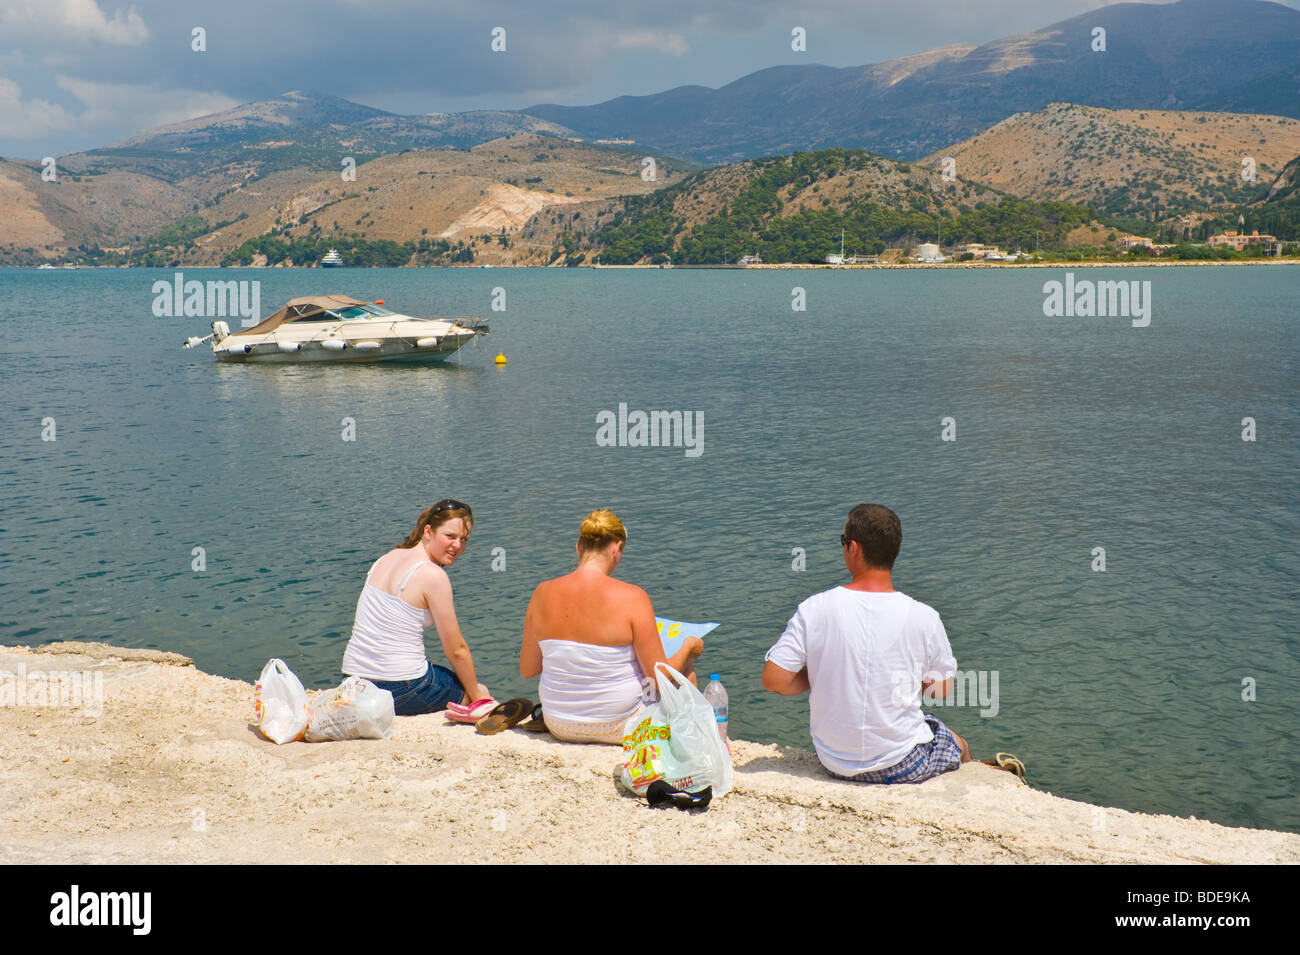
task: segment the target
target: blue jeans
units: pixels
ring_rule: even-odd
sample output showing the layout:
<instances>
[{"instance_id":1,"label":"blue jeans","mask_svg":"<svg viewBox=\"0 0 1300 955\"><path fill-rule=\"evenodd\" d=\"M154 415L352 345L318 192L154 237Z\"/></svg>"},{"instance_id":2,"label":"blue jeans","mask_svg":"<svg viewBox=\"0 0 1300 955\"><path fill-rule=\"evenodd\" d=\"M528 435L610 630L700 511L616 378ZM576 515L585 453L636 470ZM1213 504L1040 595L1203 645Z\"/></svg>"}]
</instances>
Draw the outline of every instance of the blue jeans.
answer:
<instances>
[{"instance_id":1,"label":"blue jeans","mask_svg":"<svg viewBox=\"0 0 1300 955\"><path fill-rule=\"evenodd\" d=\"M395 715L416 715L444 711L450 702L459 702L464 694L464 689L453 672L443 667L431 664L422 677L407 681L392 681L370 680L377 686L390 692L393 697Z\"/></svg>"}]
</instances>

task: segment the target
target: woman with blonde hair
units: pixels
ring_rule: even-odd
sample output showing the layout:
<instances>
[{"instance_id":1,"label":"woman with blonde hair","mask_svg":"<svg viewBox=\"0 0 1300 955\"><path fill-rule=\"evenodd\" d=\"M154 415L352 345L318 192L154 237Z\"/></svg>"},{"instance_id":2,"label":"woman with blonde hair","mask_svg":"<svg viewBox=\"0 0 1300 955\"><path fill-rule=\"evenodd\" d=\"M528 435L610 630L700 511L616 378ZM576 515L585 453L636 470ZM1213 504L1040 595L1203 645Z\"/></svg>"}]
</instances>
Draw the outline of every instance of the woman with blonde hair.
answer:
<instances>
[{"instance_id":1,"label":"woman with blonde hair","mask_svg":"<svg viewBox=\"0 0 1300 955\"><path fill-rule=\"evenodd\" d=\"M458 718L485 714L495 703L486 687L478 682L471 653L461 633L454 609L452 590L447 570L467 546L474 521L470 507L456 500L443 499L422 512L413 531L403 542L376 561L371 567L357 604L353 631L345 652L342 668L345 674L364 678L393 693L396 715L415 715L448 709ZM430 663L426 657L423 630L434 625L452 670Z\"/></svg>"},{"instance_id":2,"label":"woman with blonde hair","mask_svg":"<svg viewBox=\"0 0 1300 955\"><path fill-rule=\"evenodd\" d=\"M704 642L690 637L672 657L665 658L650 599L643 589L612 577L623 556L627 535L624 525L611 510L592 511L582 522L577 544L578 566L572 573L538 584L526 612L520 661L521 676L531 679L540 675L538 692L547 729L561 741L620 743L625 722L655 698L653 675L657 663L665 662L689 676Z\"/></svg>"}]
</instances>

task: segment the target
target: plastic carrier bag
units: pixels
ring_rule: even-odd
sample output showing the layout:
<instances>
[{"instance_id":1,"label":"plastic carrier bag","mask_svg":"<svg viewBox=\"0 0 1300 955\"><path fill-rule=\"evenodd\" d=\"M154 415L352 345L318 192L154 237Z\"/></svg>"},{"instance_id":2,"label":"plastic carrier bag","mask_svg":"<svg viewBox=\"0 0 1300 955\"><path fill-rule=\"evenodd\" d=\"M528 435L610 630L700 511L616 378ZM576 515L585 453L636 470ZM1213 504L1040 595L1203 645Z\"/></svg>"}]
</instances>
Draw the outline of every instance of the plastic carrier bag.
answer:
<instances>
[{"instance_id":1,"label":"plastic carrier bag","mask_svg":"<svg viewBox=\"0 0 1300 955\"><path fill-rule=\"evenodd\" d=\"M664 662L655 667L660 701L628 720L624 728L623 745L627 760L620 773L623 786L643 797L651 783L661 779L675 789L694 793L711 786L714 798L730 793L733 782L733 770L729 752L718 732L715 712L697 688L680 673Z\"/></svg>"},{"instance_id":2,"label":"plastic carrier bag","mask_svg":"<svg viewBox=\"0 0 1300 955\"><path fill-rule=\"evenodd\" d=\"M394 701L391 693L360 677L348 677L339 687L317 693L309 703L310 717L305 736L307 742L335 741L350 739L386 739L391 737L394 717Z\"/></svg>"},{"instance_id":3,"label":"plastic carrier bag","mask_svg":"<svg viewBox=\"0 0 1300 955\"><path fill-rule=\"evenodd\" d=\"M309 718L307 693L299 680L281 659L273 658L265 666L254 689L254 718L260 732L274 743L281 744L300 739L308 726Z\"/></svg>"}]
</instances>

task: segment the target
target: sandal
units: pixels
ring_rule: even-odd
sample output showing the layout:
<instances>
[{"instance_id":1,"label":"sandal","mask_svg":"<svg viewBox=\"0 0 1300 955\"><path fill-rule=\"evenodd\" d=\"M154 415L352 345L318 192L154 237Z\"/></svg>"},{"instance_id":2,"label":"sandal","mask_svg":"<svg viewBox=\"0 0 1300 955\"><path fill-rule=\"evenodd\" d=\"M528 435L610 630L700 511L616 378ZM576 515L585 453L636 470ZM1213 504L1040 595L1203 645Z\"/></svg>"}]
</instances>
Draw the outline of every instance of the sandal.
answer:
<instances>
[{"instance_id":1,"label":"sandal","mask_svg":"<svg viewBox=\"0 0 1300 955\"><path fill-rule=\"evenodd\" d=\"M542 715L542 704L538 702L532 711L531 718L528 722L520 724L520 728L526 731L542 733L549 732Z\"/></svg>"},{"instance_id":2,"label":"sandal","mask_svg":"<svg viewBox=\"0 0 1300 955\"><path fill-rule=\"evenodd\" d=\"M1022 761L1012 754L999 752L992 759L984 760L986 764L1015 774L1022 782L1026 782L1026 769Z\"/></svg>"},{"instance_id":3,"label":"sandal","mask_svg":"<svg viewBox=\"0 0 1300 955\"><path fill-rule=\"evenodd\" d=\"M487 715L498 704L495 699L489 697L464 705L454 702L448 704L445 711L449 720L461 723L473 724Z\"/></svg>"},{"instance_id":4,"label":"sandal","mask_svg":"<svg viewBox=\"0 0 1300 955\"><path fill-rule=\"evenodd\" d=\"M525 698L514 698L496 706L485 716L478 720L475 725L478 732L487 735L497 734L525 720L533 711L532 701Z\"/></svg>"}]
</instances>

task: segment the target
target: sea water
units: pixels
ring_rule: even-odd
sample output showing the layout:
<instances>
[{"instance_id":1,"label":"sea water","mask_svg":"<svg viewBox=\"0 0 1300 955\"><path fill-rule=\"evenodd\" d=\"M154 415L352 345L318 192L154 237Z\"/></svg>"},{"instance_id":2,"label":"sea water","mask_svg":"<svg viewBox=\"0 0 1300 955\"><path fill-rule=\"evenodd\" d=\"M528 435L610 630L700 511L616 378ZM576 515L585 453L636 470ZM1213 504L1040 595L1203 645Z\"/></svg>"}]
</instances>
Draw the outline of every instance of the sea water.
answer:
<instances>
[{"instance_id":1,"label":"sea water","mask_svg":"<svg viewBox=\"0 0 1300 955\"><path fill-rule=\"evenodd\" d=\"M1066 269L865 271L673 270L186 270L185 279L258 280L265 313L294 296L339 292L415 315L470 315L490 320L492 335L444 367L218 365L205 347L182 351L184 338L208 332L205 318L154 317L152 286L171 270L0 270L1 406L0 643L33 645L71 639L180 651L208 671L252 682L269 657L283 657L308 686L334 686L366 568L407 535L422 508L447 495L470 502L476 521L471 545L451 570L458 616L482 679L499 698L536 693L517 668L523 612L535 583L573 568L577 524L593 507L613 507L630 529L620 577L646 588L663 617L719 621L698 666L727 673L733 737L809 748L807 701L766 695L759 683L764 655L801 599L846 580L838 537L853 504L883 502L900 514L904 537L894 585L940 611L962 673L961 704L932 707L983 756L1010 750L1026 762L1034 786L1104 805L1300 831L1300 759L1291 694L1300 681L1296 295L1300 271L1290 266L1088 270L1088 278L1150 281L1150 319L1045 315L1045 282L1065 282ZM678 412L693 441L673 444L673 420L651 415ZM444 659L430 630L431 659Z\"/></svg>"}]
</instances>

